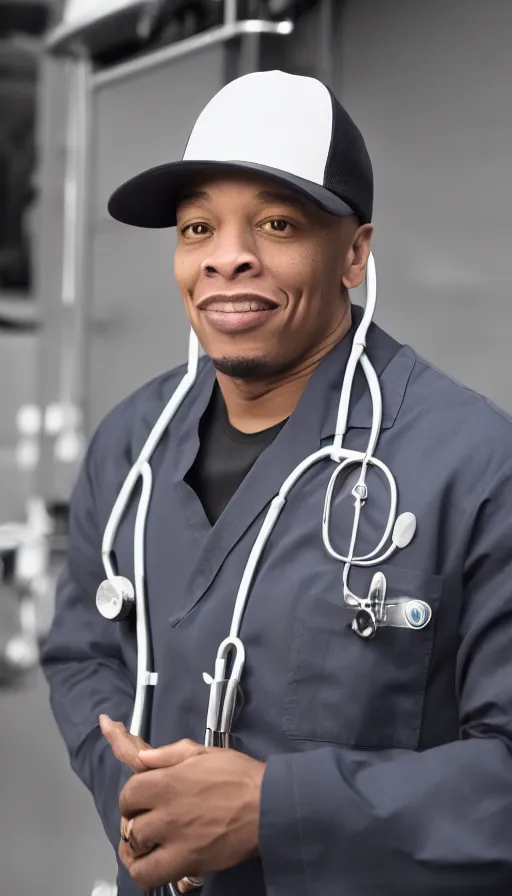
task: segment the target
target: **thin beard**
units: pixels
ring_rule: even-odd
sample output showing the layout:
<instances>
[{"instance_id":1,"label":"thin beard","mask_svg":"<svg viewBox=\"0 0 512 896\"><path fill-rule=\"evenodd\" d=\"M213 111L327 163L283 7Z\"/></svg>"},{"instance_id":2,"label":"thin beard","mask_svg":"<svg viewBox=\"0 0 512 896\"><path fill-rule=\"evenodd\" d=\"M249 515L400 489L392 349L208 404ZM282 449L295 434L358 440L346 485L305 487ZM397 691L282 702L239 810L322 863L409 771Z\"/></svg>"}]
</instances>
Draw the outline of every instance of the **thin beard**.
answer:
<instances>
[{"instance_id":1,"label":"thin beard","mask_svg":"<svg viewBox=\"0 0 512 896\"><path fill-rule=\"evenodd\" d=\"M271 362L265 357L252 358L236 357L230 357L212 358L212 362L216 370L225 375L236 379L257 381L267 379L282 371L281 365Z\"/></svg>"}]
</instances>

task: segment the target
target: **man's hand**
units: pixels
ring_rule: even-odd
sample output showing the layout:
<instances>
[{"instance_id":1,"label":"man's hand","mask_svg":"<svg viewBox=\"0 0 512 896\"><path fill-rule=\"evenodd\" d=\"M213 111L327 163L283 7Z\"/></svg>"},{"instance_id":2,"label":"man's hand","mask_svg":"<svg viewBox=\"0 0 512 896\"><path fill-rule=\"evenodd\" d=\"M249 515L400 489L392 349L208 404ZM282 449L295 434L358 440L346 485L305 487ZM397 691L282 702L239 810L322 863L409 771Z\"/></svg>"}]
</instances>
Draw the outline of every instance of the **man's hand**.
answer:
<instances>
[{"instance_id":1,"label":"man's hand","mask_svg":"<svg viewBox=\"0 0 512 896\"><path fill-rule=\"evenodd\" d=\"M105 715L100 715L99 722L101 731L109 743L116 758L128 766L136 773L147 771L147 766L139 760L138 755L141 750L151 750L150 745L139 737L130 734L122 722L114 721ZM202 886L202 880L197 877L188 877L179 881L176 886L179 892L183 894L189 893ZM140 853L121 840L124 850L131 849L133 859L140 854L145 854L149 851L146 846ZM121 817L121 836L128 836L127 819ZM173 761L179 761L177 754L173 752ZM187 758L188 752L183 752L183 758Z\"/></svg>"},{"instance_id":2,"label":"man's hand","mask_svg":"<svg viewBox=\"0 0 512 896\"><path fill-rule=\"evenodd\" d=\"M130 845L121 841L119 856L135 882L143 891L182 879L193 869L195 875L233 867L258 854L258 836L261 786L266 764L229 749L204 747L191 741L181 741L173 745L141 752L137 759L148 771L130 779L121 791L119 804L122 816L130 821Z\"/></svg>"}]
</instances>

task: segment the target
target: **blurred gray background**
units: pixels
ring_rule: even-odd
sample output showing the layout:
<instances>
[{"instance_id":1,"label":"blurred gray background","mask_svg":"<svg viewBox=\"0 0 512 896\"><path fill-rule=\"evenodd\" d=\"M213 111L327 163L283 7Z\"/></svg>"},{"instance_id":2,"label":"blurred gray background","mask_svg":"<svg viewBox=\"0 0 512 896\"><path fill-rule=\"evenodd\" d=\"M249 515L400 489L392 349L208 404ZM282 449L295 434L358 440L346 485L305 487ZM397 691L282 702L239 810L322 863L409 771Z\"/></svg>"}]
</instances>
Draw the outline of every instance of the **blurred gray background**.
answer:
<instances>
[{"instance_id":1,"label":"blurred gray background","mask_svg":"<svg viewBox=\"0 0 512 896\"><path fill-rule=\"evenodd\" d=\"M293 21L293 33L237 39L174 56L167 51L223 25L226 9L220 0L197 3L153 3L145 39L137 31L149 5L134 1L97 21L73 20L63 3L0 2L0 552L5 562L0 594L0 680L0 894L7 896L90 896L95 880L112 881L115 867L88 794L73 776L48 707L45 687L27 655L12 649L13 638L41 638L51 618L53 583L65 550L67 503L84 445L102 416L113 404L145 380L186 358L186 324L172 274L173 232L132 231L110 220L105 209L108 195L117 184L143 167L179 157L196 114L225 81L253 68L278 68L322 77L331 84L364 133L374 165L378 322L452 375L512 412L510 335L512 331L510 240L512 113L512 5L509 0L361 0L341 2L239 2L237 20ZM35 545L29 573L20 574L19 535L12 522L28 532ZM87 60L76 61L77 34Z\"/></svg>"}]
</instances>

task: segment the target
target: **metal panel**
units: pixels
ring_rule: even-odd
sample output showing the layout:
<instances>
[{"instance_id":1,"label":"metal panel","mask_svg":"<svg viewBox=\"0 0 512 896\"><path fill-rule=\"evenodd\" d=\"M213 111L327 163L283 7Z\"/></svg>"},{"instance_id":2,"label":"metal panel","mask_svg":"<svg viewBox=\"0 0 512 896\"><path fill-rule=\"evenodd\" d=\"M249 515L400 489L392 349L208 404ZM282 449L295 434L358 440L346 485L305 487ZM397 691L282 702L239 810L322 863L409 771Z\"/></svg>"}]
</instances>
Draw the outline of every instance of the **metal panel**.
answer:
<instances>
[{"instance_id":1,"label":"metal panel","mask_svg":"<svg viewBox=\"0 0 512 896\"><path fill-rule=\"evenodd\" d=\"M343 100L363 131L374 163L376 181L375 242L379 295L378 319L394 333L448 372L512 410L510 335L512 331L512 277L510 265L510 209L512 205L512 178L510 172L510 147L512 140L512 55L510 51L512 4L507 0L459 0L413 3L407 0L352 0L346 4L342 28L337 40L336 81Z\"/></svg>"},{"instance_id":2,"label":"metal panel","mask_svg":"<svg viewBox=\"0 0 512 896\"><path fill-rule=\"evenodd\" d=\"M0 332L0 524L12 520L23 520L25 513L25 505L33 486L31 470L22 470L17 466L16 449L18 435L16 420L19 406L26 403L33 403L36 380L36 335L32 333L16 334L9 332Z\"/></svg>"},{"instance_id":3,"label":"metal panel","mask_svg":"<svg viewBox=\"0 0 512 896\"><path fill-rule=\"evenodd\" d=\"M62 336L62 262L64 238L64 203L67 150L68 93L71 63L46 56L42 61L38 124L38 155L39 161L37 174L39 199L35 220L36 246L36 289L42 326L39 337L37 398L42 408L58 400L60 391ZM68 495L70 486L67 475L60 482L54 462L54 439L42 431L40 442L41 454L37 472L37 492L49 500L59 500Z\"/></svg>"}]
</instances>

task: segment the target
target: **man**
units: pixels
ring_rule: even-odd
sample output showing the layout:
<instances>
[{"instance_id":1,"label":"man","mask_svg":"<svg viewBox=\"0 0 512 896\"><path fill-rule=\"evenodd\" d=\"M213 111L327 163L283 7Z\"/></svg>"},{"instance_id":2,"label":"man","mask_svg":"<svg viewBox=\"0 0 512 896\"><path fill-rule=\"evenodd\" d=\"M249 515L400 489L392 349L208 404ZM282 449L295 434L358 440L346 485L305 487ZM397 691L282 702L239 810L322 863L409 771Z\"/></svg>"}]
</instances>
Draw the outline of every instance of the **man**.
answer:
<instances>
[{"instance_id":1,"label":"man","mask_svg":"<svg viewBox=\"0 0 512 896\"><path fill-rule=\"evenodd\" d=\"M323 500L336 464L327 459L311 468L291 491L255 574L241 629L246 659L232 730L233 748L203 747L208 691L202 674L213 669L217 646L227 636L240 580L271 500L298 463L333 440L347 362L362 311L350 304L348 291L363 281L370 251L373 183L370 162L360 132L328 90L316 80L271 72L246 76L225 87L202 112L190 137L184 161L144 173L121 187L109 202L112 215L126 223L150 227L178 225L174 272L192 326L205 350L196 383L180 407L151 460L153 486L145 537L146 587L157 679L149 737L152 750L126 732L133 706L136 659L134 618L113 625L98 614L93 597L103 577L100 542L116 496L150 431L183 375L183 368L159 377L119 404L98 427L72 499L69 558L59 584L55 621L42 658L55 714L76 772L92 792L107 834L119 854L119 894L126 896L173 881L185 892L204 878L204 896L375 896L510 893L512 884L512 433L511 420L482 397L452 381L373 324L366 345L382 391L382 426L375 454L393 473L398 487L398 512L415 514L417 532L394 531L395 547L376 568L352 565L349 579L322 539ZM350 594L365 596L378 570L386 576L386 602L406 597L427 605L433 617L426 626L381 627L371 640L356 635ZM379 467L370 467L354 553L375 556L390 514L388 481ZM337 479L328 534L335 553L349 554L360 466ZM365 452L375 423L365 374L357 368L344 447ZM118 573L133 580L133 537L137 501L131 501L115 536L114 557Z\"/></svg>"}]
</instances>

